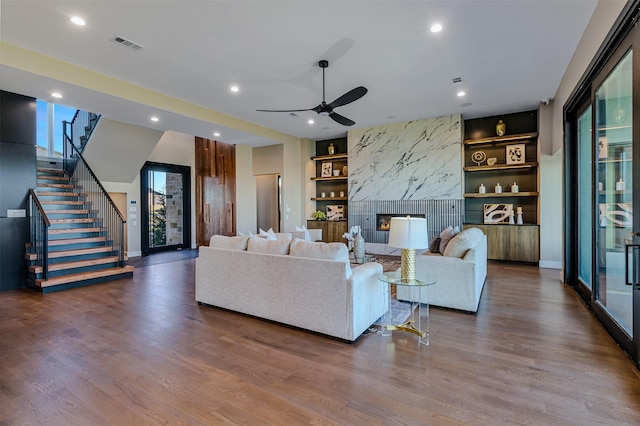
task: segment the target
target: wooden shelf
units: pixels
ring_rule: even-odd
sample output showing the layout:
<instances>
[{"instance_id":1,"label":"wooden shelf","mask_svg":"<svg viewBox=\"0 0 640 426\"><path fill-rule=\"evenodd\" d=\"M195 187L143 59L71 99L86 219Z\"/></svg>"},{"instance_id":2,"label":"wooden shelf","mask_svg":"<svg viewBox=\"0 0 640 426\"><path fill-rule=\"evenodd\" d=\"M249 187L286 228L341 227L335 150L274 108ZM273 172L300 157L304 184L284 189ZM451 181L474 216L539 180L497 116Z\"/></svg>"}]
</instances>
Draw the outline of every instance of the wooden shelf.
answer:
<instances>
[{"instance_id":1,"label":"wooden shelf","mask_svg":"<svg viewBox=\"0 0 640 426\"><path fill-rule=\"evenodd\" d=\"M466 198L484 198L505 197L536 197L540 194L537 192L519 192L515 193L513 192L509 192L495 193L491 192L489 193L483 193L485 194L477 193L465 193L464 196Z\"/></svg>"},{"instance_id":2,"label":"wooden shelf","mask_svg":"<svg viewBox=\"0 0 640 426\"><path fill-rule=\"evenodd\" d=\"M324 161L335 160L346 159L348 158L348 154L344 153L344 154L325 155L319 156L315 156L311 157L311 160L316 161Z\"/></svg>"},{"instance_id":3,"label":"wooden shelf","mask_svg":"<svg viewBox=\"0 0 640 426\"><path fill-rule=\"evenodd\" d=\"M496 170L517 169L525 169L538 167L538 162L526 162L528 163L514 164L496 164L492 166L487 165L473 166L465 166L463 170L467 172L490 171Z\"/></svg>"},{"instance_id":4,"label":"wooden shelf","mask_svg":"<svg viewBox=\"0 0 640 426\"><path fill-rule=\"evenodd\" d=\"M312 197L311 200L316 201L346 201L349 199L346 197Z\"/></svg>"},{"instance_id":5,"label":"wooden shelf","mask_svg":"<svg viewBox=\"0 0 640 426\"><path fill-rule=\"evenodd\" d=\"M491 137L476 139L470 139L464 140L464 145L496 144L501 143L515 143L534 138L538 136L538 132L532 132L530 133L518 134L514 135L500 136Z\"/></svg>"},{"instance_id":6,"label":"wooden shelf","mask_svg":"<svg viewBox=\"0 0 640 426\"><path fill-rule=\"evenodd\" d=\"M342 176L334 177L336 176L332 176L330 177L312 177L311 180L320 181L340 181L346 180L349 178L346 176Z\"/></svg>"}]
</instances>

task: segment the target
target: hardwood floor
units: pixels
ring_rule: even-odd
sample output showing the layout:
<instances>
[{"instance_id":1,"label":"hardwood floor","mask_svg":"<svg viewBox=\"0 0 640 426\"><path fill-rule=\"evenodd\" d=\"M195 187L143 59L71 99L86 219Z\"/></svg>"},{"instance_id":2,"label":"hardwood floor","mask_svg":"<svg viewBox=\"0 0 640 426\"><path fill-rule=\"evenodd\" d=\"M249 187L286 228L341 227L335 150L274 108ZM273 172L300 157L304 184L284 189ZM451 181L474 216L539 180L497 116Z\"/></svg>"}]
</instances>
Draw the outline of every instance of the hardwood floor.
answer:
<instances>
[{"instance_id":1,"label":"hardwood floor","mask_svg":"<svg viewBox=\"0 0 640 426\"><path fill-rule=\"evenodd\" d=\"M133 278L45 295L28 290L0 292L0 425L282 424L293 424L562 425L640 425L640 374L572 291L559 283L559 271L490 262L489 276L477 315L436 308L431 308L431 346L419 348L413 335L398 333L386 340L373 333L349 344L211 307L199 306L194 300L194 259L138 267Z\"/></svg>"}]
</instances>

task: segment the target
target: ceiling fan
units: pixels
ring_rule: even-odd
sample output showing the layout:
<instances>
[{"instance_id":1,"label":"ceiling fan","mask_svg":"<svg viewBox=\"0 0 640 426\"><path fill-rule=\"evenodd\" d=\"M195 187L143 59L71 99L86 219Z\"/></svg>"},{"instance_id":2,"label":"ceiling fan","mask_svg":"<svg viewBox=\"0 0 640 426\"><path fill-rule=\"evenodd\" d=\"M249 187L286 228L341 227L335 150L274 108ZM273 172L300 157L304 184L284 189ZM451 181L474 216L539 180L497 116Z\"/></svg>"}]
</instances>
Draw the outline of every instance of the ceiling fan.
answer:
<instances>
[{"instance_id":1,"label":"ceiling fan","mask_svg":"<svg viewBox=\"0 0 640 426\"><path fill-rule=\"evenodd\" d=\"M291 112L314 111L322 116L328 116L338 123L347 126L351 126L355 124L355 122L335 112L334 109L335 108L351 103L361 98L367 93L367 89L362 86L355 88L344 94L330 103L326 103L325 98L325 68L327 68L329 64L327 60L320 60L318 64L321 69L322 67L323 83L323 96L322 101L317 107L306 109L282 110L256 110L263 112Z\"/></svg>"}]
</instances>

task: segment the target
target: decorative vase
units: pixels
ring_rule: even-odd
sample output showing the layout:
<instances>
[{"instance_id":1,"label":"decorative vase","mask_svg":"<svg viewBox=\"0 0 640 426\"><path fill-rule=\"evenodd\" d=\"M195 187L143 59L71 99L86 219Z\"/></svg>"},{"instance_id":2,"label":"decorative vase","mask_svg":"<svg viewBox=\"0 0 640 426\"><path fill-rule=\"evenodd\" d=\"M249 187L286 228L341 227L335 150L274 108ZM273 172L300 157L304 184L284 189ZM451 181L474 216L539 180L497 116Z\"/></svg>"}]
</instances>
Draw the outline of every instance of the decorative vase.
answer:
<instances>
[{"instance_id":1,"label":"decorative vase","mask_svg":"<svg viewBox=\"0 0 640 426\"><path fill-rule=\"evenodd\" d=\"M522 212L518 212L517 215L517 223L518 225L522 225L523 223L523 219L522 215L523 216Z\"/></svg>"},{"instance_id":2,"label":"decorative vase","mask_svg":"<svg viewBox=\"0 0 640 426\"><path fill-rule=\"evenodd\" d=\"M363 237L359 233L354 236L354 245L353 249L354 253L355 263L364 263L365 251L365 242Z\"/></svg>"},{"instance_id":3,"label":"decorative vase","mask_svg":"<svg viewBox=\"0 0 640 426\"><path fill-rule=\"evenodd\" d=\"M342 174L345 176L349 175L348 174L348 166L346 165L345 164L342 168Z\"/></svg>"},{"instance_id":4,"label":"decorative vase","mask_svg":"<svg viewBox=\"0 0 640 426\"><path fill-rule=\"evenodd\" d=\"M499 121L496 126L496 134L499 136L504 136L506 133L506 124L502 121L504 120L499 120Z\"/></svg>"},{"instance_id":5,"label":"decorative vase","mask_svg":"<svg viewBox=\"0 0 640 426\"><path fill-rule=\"evenodd\" d=\"M334 155L335 153L335 147L333 143L330 143L330 144L328 148L328 154L330 155Z\"/></svg>"}]
</instances>

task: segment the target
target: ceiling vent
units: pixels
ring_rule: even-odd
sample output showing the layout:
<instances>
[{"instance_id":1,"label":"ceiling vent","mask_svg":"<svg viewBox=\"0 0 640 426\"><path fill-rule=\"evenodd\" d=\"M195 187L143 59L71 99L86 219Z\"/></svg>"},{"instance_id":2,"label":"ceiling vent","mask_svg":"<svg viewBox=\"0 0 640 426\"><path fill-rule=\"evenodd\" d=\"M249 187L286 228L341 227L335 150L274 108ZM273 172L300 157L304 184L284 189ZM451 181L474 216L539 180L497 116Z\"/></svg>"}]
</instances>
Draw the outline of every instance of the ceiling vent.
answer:
<instances>
[{"instance_id":1,"label":"ceiling vent","mask_svg":"<svg viewBox=\"0 0 640 426\"><path fill-rule=\"evenodd\" d=\"M112 40L113 41L124 46L133 50L137 51L144 48L145 47L141 45L132 41L119 36L115 36Z\"/></svg>"},{"instance_id":2,"label":"ceiling vent","mask_svg":"<svg viewBox=\"0 0 640 426\"><path fill-rule=\"evenodd\" d=\"M462 78L461 77L457 77L452 79L452 84L458 84L462 82Z\"/></svg>"}]
</instances>

